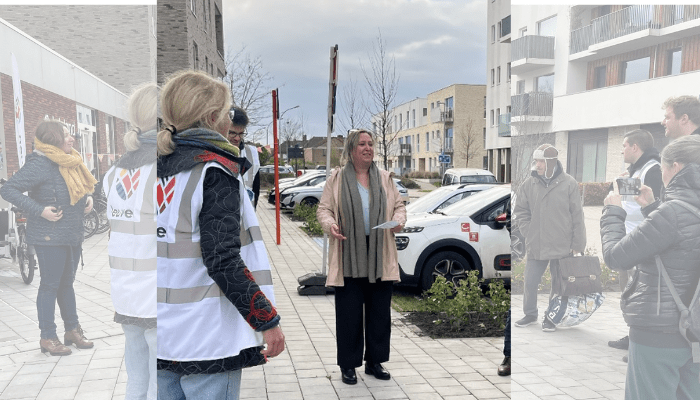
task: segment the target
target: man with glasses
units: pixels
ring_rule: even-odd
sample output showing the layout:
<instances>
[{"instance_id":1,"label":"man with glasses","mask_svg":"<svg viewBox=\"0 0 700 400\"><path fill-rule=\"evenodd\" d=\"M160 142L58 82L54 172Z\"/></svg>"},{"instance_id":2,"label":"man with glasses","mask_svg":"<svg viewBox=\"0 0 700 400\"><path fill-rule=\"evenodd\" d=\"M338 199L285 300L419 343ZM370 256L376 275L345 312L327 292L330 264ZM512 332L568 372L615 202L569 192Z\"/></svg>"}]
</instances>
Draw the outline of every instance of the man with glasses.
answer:
<instances>
[{"instance_id":1,"label":"man with glasses","mask_svg":"<svg viewBox=\"0 0 700 400\"><path fill-rule=\"evenodd\" d=\"M233 145L238 147L241 151L240 155L248 160L252 165L244 171L242 175L244 183L254 207L257 207L260 190L260 175L259 177L260 164L257 149L254 145L245 145L244 140L246 133L246 128L249 122L248 114L242 109L233 105L230 110L229 114L232 122L231 126L228 132L228 139Z\"/></svg>"}]
</instances>

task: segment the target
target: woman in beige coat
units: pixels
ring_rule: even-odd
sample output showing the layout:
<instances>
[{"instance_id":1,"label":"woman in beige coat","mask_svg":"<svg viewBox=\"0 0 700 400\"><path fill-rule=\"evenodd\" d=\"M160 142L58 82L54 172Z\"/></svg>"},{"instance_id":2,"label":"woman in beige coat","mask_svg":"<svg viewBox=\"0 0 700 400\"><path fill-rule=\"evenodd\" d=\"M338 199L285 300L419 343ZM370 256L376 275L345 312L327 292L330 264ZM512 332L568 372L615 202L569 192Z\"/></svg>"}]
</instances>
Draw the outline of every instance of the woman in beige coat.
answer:
<instances>
[{"instance_id":1,"label":"woman in beige coat","mask_svg":"<svg viewBox=\"0 0 700 400\"><path fill-rule=\"evenodd\" d=\"M370 133L365 130L350 130L343 152L344 167L334 170L328 178L317 213L318 219L324 231L330 234L330 243L328 273L326 285L335 287L337 362L341 369L342 381L347 384L358 383L354 368L361 367L364 349L365 372L383 380L390 380L390 375L380 364L389 360L391 327L390 310L393 283L399 280L399 269L394 234L400 232L406 219L406 212L398 190L388 172L379 170L373 161L374 156L373 141ZM388 221L395 221L395 226L388 229L371 229Z\"/></svg>"}]
</instances>

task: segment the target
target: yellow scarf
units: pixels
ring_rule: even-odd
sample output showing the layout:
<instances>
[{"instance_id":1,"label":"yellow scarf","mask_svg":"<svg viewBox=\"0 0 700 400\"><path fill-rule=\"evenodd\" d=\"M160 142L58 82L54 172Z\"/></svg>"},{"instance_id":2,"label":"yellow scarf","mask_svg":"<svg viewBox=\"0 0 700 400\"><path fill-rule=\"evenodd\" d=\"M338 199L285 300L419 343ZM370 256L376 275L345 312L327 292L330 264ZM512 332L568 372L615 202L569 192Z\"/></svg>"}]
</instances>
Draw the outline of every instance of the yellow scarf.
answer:
<instances>
[{"instance_id":1,"label":"yellow scarf","mask_svg":"<svg viewBox=\"0 0 700 400\"><path fill-rule=\"evenodd\" d=\"M43 143L37 138L35 138L35 148L40 151L52 161L59 165L59 171L64 179L69 191L71 205L75 205L84 195L93 193L95 184L98 182L92 175L84 164L80 155L74 148L69 155L61 149L55 146Z\"/></svg>"}]
</instances>

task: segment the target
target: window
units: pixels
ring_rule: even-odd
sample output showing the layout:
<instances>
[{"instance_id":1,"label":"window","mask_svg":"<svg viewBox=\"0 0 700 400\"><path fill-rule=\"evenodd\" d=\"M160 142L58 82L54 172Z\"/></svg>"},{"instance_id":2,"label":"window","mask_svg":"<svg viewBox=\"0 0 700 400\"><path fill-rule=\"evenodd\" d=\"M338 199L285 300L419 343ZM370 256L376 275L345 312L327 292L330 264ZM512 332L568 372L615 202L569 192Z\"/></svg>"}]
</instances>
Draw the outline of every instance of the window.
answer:
<instances>
[{"instance_id":1,"label":"window","mask_svg":"<svg viewBox=\"0 0 700 400\"><path fill-rule=\"evenodd\" d=\"M446 111L452 110L454 107L454 98L452 97L450 97L445 99L445 107Z\"/></svg>"},{"instance_id":2,"label":"window","mask_svg":"<svg viewBox=\"0 0 700 400\"><path fill-rule=\"evenodd\" d=\"M453 148L453 128L449 128L445 130L445 149L448 150L452 150Z\"/></svg>"},{"instance_id":3,"label":"window","mask_svg":"<svg viewBox=\"0 0 700 400\"><path fill-rule=\"evenodd\" d=\"M554 74L548 74L550 75L540 76L535 78L535 86L536 92L544 92L553 93L554 78Z\"/></svg>"},{"instance_id":4,"label":"window","mask_svg":"<svg viewBox=\"0 0 700 400\"><path fill-rule=\"evenodd\" d=\"M525 90L525 80L520 80L516 82L516 94L524 94Z\"/></svg>"},{"instance_id":5,"label":"window","mask_svg":"<svg viewBox=\"0 0 700 400\"><path fill-rule=\"evenodd\" d=\"M522 37L527 36L527 27L524 27L519 30L519 37Z\"/></svg>"},{"instance_id":6,"label":"window","mask_svg":"<svg viewBox=\"0 0 700 400\"><path fill-rule=\"evenodd\" d=\"M406 113L406 128L407 130L410 126L409 127L410 121L410 113L408 110Z\"/></svg>"},{"instance_id":7,"label":"window","mask_svg":"<svg viewBox=\"0 0 700 400\"><path fill-rule=\"evenodd\" d=\"M624 62L623 62L620 69L620 83L629 83L638 82L649 78L650 60L650 56Z\"/></svg>"},{"instance_id":8,"label":"window","mask_svg":"<svg viewBox=\"0 0 700 400\"><path fill-rule=\"evenodd\" d=\"M487 99L485 95L484 98L483 103L483 107L484 113L483 118L486 118L486 105Z\"/></svg>"},{"instance_id":9,"label":"window","mask_svg":"<svg viewBox=\"0 0 700 400\"><path fill-rule=\"evenodd\" d=\"M599 66L601 67L596 67L594 70L594 82L593 87L594 89L606 87L606 75L607 67L605 66Z\"/></svg>"},{"instance_id":10,"label":"window","mask_svg":"<svg viewBox=\"0 0 700 400\"><path fill-rule=\"evenodd\" d=\"M538 33L539 36L555 36L556 32L556 15L548 18L537 23Z\"/></svg>"},{"instance_id":11,"label":"window","mask_svg":"<svg viewBox=\"0 0 700 400\"><path fill-rule=\"evenodd\" d=\"M511 82L511 62L507 63L507 82Z\"/></svg>"},{"instance_id":12,"label":"window","mask_svg":"<svg viewBox=\"0 0 700 400\"><path fill-rule=\"evenodd\" d=\"M193 41L193 63L194 61L193 69L198 69L199 61L198 47L196 43L196 42Z\"/></svg>"},{"instance_id":13,"label":"window","mask_svg":"<svg viewBox=\"0 0 700 400\"><path fill-rule=\"evenodd\" d=\"M495 70L493 69L491 69L491 85L494 86L495 82Z\"/></svg>"},{"instance_id":14,"label":"window","mask_svg":"<svg viewBox=\"0 0 700 400\"><path fill-rule=\"evenodd\" d=\"M490 113L490 126L494 126L494 110L491 110Z\"/></svg>"},{"instance_id":15,"label":"window","mask_svg":"<svg viewBox=\"0 0 700 400\"><path fill-rule=\"evenodd\" d=\"M412 127L416 127L416 113L414 108L412 111Z\"/></svg>"},{"instance_id":16,"label":"window","mask_svg":"<svg viewBox=\"0 0 700 400\"><path fill-rule=\"evenodd\" d=\"M500 85L501 77L501 66L497 67L497 74L496 72L497 80L497 84Z\"/></svg>"},{"instance_id":17,"label":"window","mask_svg":"<svg viewBox=\"0 0 700 400\"><path fill-rule=\"evenodd\" d=\"M486 127L484 127L483 130L483 145L482 145L485 150L486 146Z\"/></svg>"},{"instance_id":18,"label":"window","mask_svg":"<svg viewBox=\"0 0 700 400\"><path fill-rule=\"evenodd\" d=\"M427 115L427 107L423 108L423 117L426 117Z\"/></svg>"},{"instance_id":19,"label":"window","mask_svg":"<svg viewBox=\"0 0 700 400\"><path fill-rule=\"evenodd\" d=\"M499 40L501 37L502 25L503 24L499 21L497 25L497 33Z\"/></svg>"},{"instance_id":20,"label":"window","mask_svg":"<svg viewBox=\"0 0 700 400\"><path fill-rule=\"evenodd\" d=\"M496 114L497 120L496 122L499 127L500 125L500 108L498 108L496 110Z\"/></svg>"},{"instance_id":21,"label":"window","mask_svg":"<svg viewBox=\"0 0 700 400\"><path fill-rule=\"evenodd\" d=\"M666 75L676 75L681 73L681 66L682 52L681 48L676 48L668 52L667 64L667 68Z\"/></svg>"},{"instance_id":22,"label":"window","mask_svg":"<svg viewBox=\"0 0 700 400\"><path fill-rule=\"evenodd\" d=\"M429 152L430 150L430 144L429 133L426 132L426 141L425 139L426 147L426 152Z\"/></svg>"},{"instance_id":23,"label":"window","mask_svg":"<svg viewBox=\"0 0 700 400\"><path fill-rule=\"evenodd\" d=\"M494 43L495 41L495 25L492 25L491 28L491 42Z\"/></svg>"},{"instance_id":24,"label":"window","mask_svg":"<svg viewBox=\"0 0 700 400\"><path fill-rule=\"evenodd\" d=\"M195 0L190 0L190 9L192 13L196 16L196 4Z\"/></svg>"},{"instance_id":25,"label":"window","mask_svg":"<svg viewBox=\"0 0 700 400\"><path fill-rule=\"evenodd\" d=\"M207 73L208 71L209 65L209 61L208 56L205 56L205 61L204 68Z\"/></svg>"},{"instance_id":26,"label":"window","mask_svg":"<svg viewBox=\"0 0 700 400\"><path fill-rule=\"evenodd\" d=\"M219 55L223 60L224 51L223 28L223 20L222 15L217 5L214 3L214 16L216 44L216 48Z\"/></svg>"},{"instance_id":27,"label":"window","mask_svg":"<svg viewBox=\"0 0 700 400\"><path fill-rule=\"evenodd\" d=\"M153 37L155 38L157 37L157 33L156 14L156 6L151 6L151 29Z\"/></svg>"},{"instance_id":28,"label":"window","mask_svg":"<svg viewBox=\"0 0 700 400\"><path fill-rule=\"evenodd\" d=\"M398 124L398 129L401 130L403 126L403 116L404 115L400 114L397 116L399 117Z\"/></svg>"},{"instance_id":29,"label":"window","mask_svg":"<svg viewBox=\"0 0 700 400\"><path fill-rule=\"evenodd\" d=\"M420 152L420 136L418 133L416 136L416 152Z\"/></svg>"},{"instance_id":30,"label":"window","mask_svg":"<svg viewBox=\"0 0 700 400\"><path fill-rule=\"evenodd\" d=\"M569 140L567 161L569 173L579 182L604 182L605 180L608 134L606 129L598 129L573 132L570 133Z\"/></svg>"}]
</instances>

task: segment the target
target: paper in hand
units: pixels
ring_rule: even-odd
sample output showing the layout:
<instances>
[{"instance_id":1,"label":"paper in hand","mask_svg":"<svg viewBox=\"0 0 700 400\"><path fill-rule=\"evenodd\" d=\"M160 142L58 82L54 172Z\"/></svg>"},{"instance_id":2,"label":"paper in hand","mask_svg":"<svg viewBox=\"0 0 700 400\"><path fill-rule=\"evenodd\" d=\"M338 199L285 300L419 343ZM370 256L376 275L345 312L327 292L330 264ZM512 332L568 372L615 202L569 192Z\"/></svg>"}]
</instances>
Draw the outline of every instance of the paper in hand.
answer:
<instances>
[{"instance_id":1,"label":"paper in hand","mask_svg":"<svg viewBox=\"0 0 700 400\"><path fill-rule=\"evenodd\" d=\"M399 225L397 221L394 221L392 220L376 226L371 229L391 229Z\"/></svg>"}]
</instances>

